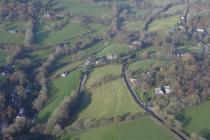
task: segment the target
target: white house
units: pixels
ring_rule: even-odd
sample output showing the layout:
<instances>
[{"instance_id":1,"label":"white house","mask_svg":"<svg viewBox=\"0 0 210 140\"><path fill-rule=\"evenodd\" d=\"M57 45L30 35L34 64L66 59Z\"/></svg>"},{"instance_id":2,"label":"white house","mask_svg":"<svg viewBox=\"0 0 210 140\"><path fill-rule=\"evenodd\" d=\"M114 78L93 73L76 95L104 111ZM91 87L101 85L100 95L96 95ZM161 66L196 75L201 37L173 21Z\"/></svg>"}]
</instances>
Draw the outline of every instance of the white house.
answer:
<instances>
[{"instance_id":1,"label":"white house","mask_svg":"<svg viewBox=\"0 0 210 140\"><path fill-rule=\"evenodd\" d=\"M136 80L136 78L132 77L134 78L130 78L130 82L134 83Z\"/></svg>"},{"instance_id":2,"label":"white house","mask_svg":"<svg viewBox=\"0 0 210 140\"><path fill-rule=\"evenodd\" d=\"M65 77L69 74L67 72L63 72L65 73L60 74L60 77Z\"/></svg>"},{"instance_id":3,"label":"white house","mask_svg":"<svg viewBox=\"0 0 210 140\"><path fill-rule=\"evenodd\" d=\"M23 108L21 108L18 114L20 116L24 115L25 113L25 109Z\"/></svg>"},{"instance_id":4,"label":"white house","mask_svg":"<svg viewBox=\"0 0 210 140\"><path fill-rule=\"evenodd\" d=\"M155 88L155 94L158 95L170 94L172 91L171 87L169 86L162 86L158 88Z\"/></svg>"},{"instance_id":5,"label":"white house","mask_svg":"<svg viewBox=\"0 0 210 140\"><path fill-rule=\"evenodd\" d=\"M1 73L2 76L6 76L6 73L4 72Z\"/></svg>"},{"instance_id":6,"label":"white house","mask_svg":"<svg viewBox=\"0 0 210 140\"><path fill-rule=\"evenodd\" d=\"M90 60L86 60L85 65L90 65L91 64Z\"/></svg>"},{"instance_id":7,"label":"white house","mask_svg":"<svg viewBox=\"0 0 210 140\"><path fill-rule=\"evenodd\" d=\"M181 20L185 20L185 16L180 16L180 18Z\"/></svg>"},{"instance_id":8,"label":"white house","mask_svg":"<svg viewBox=\"0 0 210 140\"><path fill-rule=\"evenodd\" d=\"M44 18L47 19L51 19L51 15L49 13L45 12L43 15Z\"/></svg>"},{"instance_id":9,"label":"white house","mask_svg":"<svg viewBox=\"0 0 210 140\"><path fill-rule=\"evenodd\" d=\"M205 30L201 28L197 28L196 31L200 33L204 33L205 31Z\"/></svg>"}]
</instances>

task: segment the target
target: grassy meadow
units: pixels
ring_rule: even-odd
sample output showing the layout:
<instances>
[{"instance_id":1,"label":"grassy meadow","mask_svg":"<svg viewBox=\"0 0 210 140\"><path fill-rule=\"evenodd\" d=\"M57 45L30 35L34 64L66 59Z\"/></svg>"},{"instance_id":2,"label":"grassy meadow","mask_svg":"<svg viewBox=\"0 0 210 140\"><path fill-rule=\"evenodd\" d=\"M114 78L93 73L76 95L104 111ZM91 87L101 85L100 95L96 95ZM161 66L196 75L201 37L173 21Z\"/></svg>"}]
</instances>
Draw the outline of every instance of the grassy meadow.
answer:
<instances>
[{"instance_id":1,"label":"grassy meadow","mask_svg":"<svg viewBox=\"0 0 210 140\"><path fill-rule=\"evenodd\" d=\"M196 133L199 134L208 139L210 139L210 123L209 119L210 113L209 106L210 108L210 101L206 101L206 102L200 104L200 105L192 107L188 109L187 109L179 114L178 114L176 118L183 123L183 127L186 132L190 134L192 133Z\"/></svg>"},{"instance_id":2,"label":"grassy meadow","mask_svg":"<svg viewBox=\"0 0 210 140\"><path fill-rule=\"evenodd\" d=\"M5 22L1 24L0 25L0 44L10 44L23 45L24 41L24 37L25 37L24 33L23 33L25 29L24 30L25 26L25 22ZM15 30L18 32L14 33L10 33L8 31L10 30Z\"/></svg>"},{"instance_id":3,"label":"grassy meadow","mask_svg":"<svg viewBox=\"0 0 210 140\"><path fill-rule=\"evenodd\" d=\"M110 65L108 66L101 67L93 71L90 75L87 81L86 87L87 89L87 96L90 96L89 102L86 106L84 110L80 111L82 112L78 114L78 119L94 118L98 119L104 117L111 117L124 114L130 112L130 113L134 113L142 111L138 106L133 100L127 88L124 84L121 78L106 83L102 83L102 85L95 87L90 86L98 79L100 79L107 75L113 74L114 75L120 75L121 73L121 66L119 65Z\"/></svg>"},{"instance_id":4,"label":"grassy meadow","mask_svg":"<svg viewBox=\"0 0 210 140\"><path fill-rule=\"evenodd\" d=\"M122 123L105 125L106 126L101 126L78 134L74 134L70 136L65 136L60 139L61 140L78 140L76 139L85 140L141 140L139 139L148 140L174 140L176 139L172 137L167 130L164 130L164 128L162 128L147 117L145 117L138 120L131 121Z\"/></svg>"},{"instance_id":5,"label":"grassy meadow","mask_svg":"<svg viewBox=\"0 0 210 140\"><path fill-rule=\"evenodd\" d=\"M51 81L50 80L49 86L50 90L49 91L49 98L47 103L45 107L39 112L38 116L38 120L41 121L46 121L53 112L56 107L61 103L65 96L69 96L73 90L77 90L78 86L79 86L80 78L81 74L80 71L72 71L67 77L63 78L58 78Z\"/></svg>"}]
</instances>

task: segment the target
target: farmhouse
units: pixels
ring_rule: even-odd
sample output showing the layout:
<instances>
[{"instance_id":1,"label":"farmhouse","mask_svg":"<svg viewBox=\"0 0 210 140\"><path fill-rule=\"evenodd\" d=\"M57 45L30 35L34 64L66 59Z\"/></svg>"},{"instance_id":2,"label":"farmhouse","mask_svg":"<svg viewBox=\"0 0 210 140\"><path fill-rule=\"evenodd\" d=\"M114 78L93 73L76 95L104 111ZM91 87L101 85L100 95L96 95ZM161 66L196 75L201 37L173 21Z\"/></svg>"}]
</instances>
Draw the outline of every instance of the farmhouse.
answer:
<instances>
[{"instance_id":1,"label":"farmhouse","mask_svg":"<svg viewBox=\"0 0 210 140\"><path fill-rule=\"evenodd\" d=\"M85 65L92 65L96 62L90 60L86 60Z\"/></svg>"},{"instance_id":2,"label":"farmhouse","mask_svg":"<svg viewBox=\"0 0 210 140\"><path fill-rule=\"evenodd\" d=\"M111 54L112 55L108 54L107 57L107 59L113 61L111 60L116 60L117 59L117 55Z\"/></svg>"},{"instance_id":3,"label":"farmhouse","mask_svg":"<svg viewBox=\"0 0 210 140\"><path fill-rule=\"evenodd\" d=\"M170 94L172 91L171 87L169 86L162 86L158 88L155 88L155 94L158 95Z\"/></svg>"},{"instance_id":4,"label":"farmhouse","mask_svg":"<svg viewBox=\"0 0 210 140\"><path fill-rule=\"evenodd\" d=\"M196 32L203 33L205 32L205 30L201 28L197 28L196 31Z\"/></svg>"}]
</instances>

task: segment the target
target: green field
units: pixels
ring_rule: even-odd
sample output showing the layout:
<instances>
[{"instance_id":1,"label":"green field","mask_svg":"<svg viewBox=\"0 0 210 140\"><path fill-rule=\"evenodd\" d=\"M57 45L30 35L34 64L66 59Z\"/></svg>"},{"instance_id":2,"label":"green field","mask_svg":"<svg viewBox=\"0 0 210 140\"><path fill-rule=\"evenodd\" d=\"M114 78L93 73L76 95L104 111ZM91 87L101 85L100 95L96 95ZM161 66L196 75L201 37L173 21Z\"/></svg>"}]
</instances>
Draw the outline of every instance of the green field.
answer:
<instances>
[{"instance_id":1,"label":"green field","mask_svg":"<svg viewBox=\"0 0 210 140\"><path fill-rule=\"evenodd\" d=\"M111 74L116 75L120 75L121 73L122 66L120 65L105 65L107 66L100 67L94 70L90 75L88 79L88 81L86 85L87 88L91 88L89 87L94 83L96 83L94 82L98 79L104 78L103 77Z\"/></svg>"},{"instance_id":2,"label":"green field","mask_svg":"<svg viewBox=\"0 0 210 140\"><path fill-rule=\"evenodd\" d=\"M6 61L7 56L8 54L4 51L0 49L0 64L4 64Z\"/></svg>"},{"instance_id":3,"label":"green field","mask_svg":"<svg viewBox=\"0 0 210 140\"><path fill-rule=\"evenodd\" d=\"M61 29L59 30L50 29L50 30L45 28L48 28L43 25L42 24L39 30L35 35L35 41L37 44L46 45L50 45L60 43L67 40L71 42L72 45L76 40L76 39L80 37L85 33L91 30L89 28L88 30L85 26L81 26L80 24L80 20L74 20L70 22ZM94 34L104 32L102 31L106 30L106 26L105 26L98 24L91 24L88 26L92 27L97 30ZM48 21L46 26L49 26L48 23L49 25ZM51 24L53 24L52 22Z\"/></svg>"},{"instance_id":4,"label":"green field","mask_svg":"<svg viewBox=\"0 0 210 140\"><path fill-rule=\"evenodd\" d=\"M37 66L43 63L54 50L52 49L44 49L46 50L41 50L33 51L33 52L29 54L28 58L30 58L32 62L31 63L35 66Z\"/></svg>"},{"instance_id":5,"label":"green field","mask_svg":"<svg viewBox=\"0 0 210 140\"><path fill-rule=\"evenodd\" d=\"M172 14L181 13L183 11L184 7L184 5L177 5L170 8L170 9L163 13L164 14Z\"/></svg>"},{"instance_id":6,"label":"green field","mask_svg":"<svg viewBox=\"0 0 210 140\"><path fill-rule=\"evenodd\" d=\"M210 139L210 123L209 119L210 115L210 109L209 111L210 105L210 101L206 101L208 102L201 103L200 105L192 107L179 114L178 114L176 118L182 122L183 122L183 126L185 131L190 134L193 133L197 133L207 138L208 139Z\"/></svg>"},{"instance_id":7,"label":"green field","mask_svg":"<svg viewBox=\"0 0 210 140\"><path fill-rule=\"evenodd\" d=\"M60 0L59 2L59 6L57 7L61 7L69 11L70 10L74 13L76 14L80 14L96 16L110 16L111 12L111 6L110 8L102 6L98 6L95 4L86 2L82 0Z\"/></svg>"},{"instance_id":8,"label":"green field","mask_svg":"<svg viewBox=\"0 0 210 140\"><path fill-rule=\"evenodd\" d=\"M142 20L139 20L135 21L129 21L125 22L125 24L123 28L126 30L135 31L141 31L143 27L144 23L144 21Z\"/></svg>"},{"instance_id":9,"label":"green field","mask_svg":"<svg viewBox=\"0 0 210 140\"><path fill-rule=\"evenodd\" d=\"M109 65L110 66L105 66L97 69L91 73L87 82L86 88L88 89L86 94L90 96L90 102L80 114L78 114L79 119L91 118L95 118L98 119L102 117L112 117L118 115L122 115L129 112L134 113L142 111L138 106L133 100L127 88L124 84L121 78L107 83L105 83L100 86L95 87L91 87L91 86L97 79L101 79L102 78L106 75L112 74L115 75L120 75L121 70L121 66Z\"/></svg>"},{"instance_id":10,"label":"green field","mask_svg":"<svg viewBox=\"0 0 210 140\"><path fill-rule=\"evenodd\" d=\"M56 107L61 103L65 96L69 96L72 90L77 90L77 87L78 89L81 73L78 71L74 71L67 76L68 77L55 79L51 81L50 80L49 87L50 85L49 97L51 98L49 98L47 103L43 110L40 111L38 115L38 120L41 121L46 121L48 118L53 112Z\"/></svg>"},{"instance_id":11,"label":"green field","mask_svg":"<svg viewBox=\"0 0 210 140\"><path fill-rule=\"evenodd\" d=\"M169 0L147 0L150 2L159 6L164 4L172 2Z\"/></svg>"},{"instance_id":12,"label":"green field","mask_svg":"<svg viewBox=\"0 0 210 140\"><path fill-rule=\"evenodd\" d=\"M151 66L154 64L164 64L168 62L166 61L155 59L146 59L148 60L143 60L137 61L133 63L132 62L129 66L129 70L133 72L138 71L138 70L146 72L150 67Z\"/></svg>"},{"instance_id":13,"label":"green field","mask_svg":"<svg viewBox=\"0 0 210 140\"><path fill-rule=\"evenodd\" d=\"M136 54L139 58L140 57L146 52L149 54L152 54L158 52L162 52L163 50L163 48L159 47L155 46L157 47L152 46L150 47L149 45L149 47L137 52Z\"/></svg>"},{"instance_id":14,"label":"green field","mask_svg":"<svg viewBox=\"0 0 210 140\"><path fill-rule=\"evenodd\" d=\"M204 48L196 44L189 44L191 43L184 45L185 46L180 46L178 49L193 53L198 54L202 54L204 50L202 49Z\"/></svg>"},{"instance_id":15,"label":"green field","mask_svg":"<svg viewBox=\"0 0 210 140\"><path fill-rule=\"evenodd\" d=\"M97 56L101 57L102 56L106 56L108 54L121 54L127 52L129 50L128 45L124 44L116 43L111 42L113 43L110 44L101 51L95 56Z\"/></svg>"},{"instance_id":16,"label":"green field","mask_svg":"<svg viewBox=\"0 0 210 140\"><path fill-rule=\"evenodd\" d=\"M179 16L170 16L170 17L159 19L158 19L151 23L149 27L149 31L155 31L161 34L163 34L167 31L171 29L175 26L175 24L179 22Z\"/></svg>"},{"instance_id":17,"label":"green field","mask_svg":"<svg viewBox=\"0 0 210 140\"><path fill-rule=\"evenodd\" d=\"M62 73L74 70L76 68L82 64L83 63L85 62L82 61L76 61L76 62L68 64L58 69L50 75L50 79L53 79L60 75Z\"/></svg>"},{"instance_id":18,"label":"green field","mask_svg":"<svg viewBox=\"0 0 210 140\"><path fill-rule=\"evenodd\" d=\"M25 22L6 22L2 24L0 24L0 44L8 44L23 45L24 41L24 38L25 36L23 32L25 29L24 25L25 27ZM9 33L8 30L15 30L18 32L16 33Z\"/></svg>"},{"instance_id":19,"label":"green field","mask_svg":"<svg viewBox=\"0 0 210 140\"><path fill-rule=\"evenodd\" d=\"M71 63L76 59L84 59L91 55L94 55L101 51L110 44L107 44L107 42L100 42L96 44L87 48L87 49L82 50L77 53L70 55L59 58L59 60L55 62L55 67L59 66L59 65Z\"/></svg>"},{"instance_id":20,"label":"green field","mask_svg":"<svg viewBox=\"0 0 210 140\"><path fill-rule=\"evenodd\" d=\"M147 117L145 117L138 120L126 122L125 123L113 124L103 126L91 129L91 130L78 134L73 135L69 136L66 136L60 139L61 140L78 140L76 139L83 140L142 140L175 140L167 131L162 128Z\"/></svg>"},{"instance_id":21,"label":"green field","mask_svg":"<svg viewBox=\"0 0 210 140\"><path fill-rule=\"evenodd\" d=\"M144 19L146 19L146 17L150 16L152 13L154 9L155 8L145 8L147 9L137 8L139 9L135 9L136 15L137 17L141 17L142 21ZM138 24L138 26L139 26L139 25Z\"/></svg>"}]
</instances>

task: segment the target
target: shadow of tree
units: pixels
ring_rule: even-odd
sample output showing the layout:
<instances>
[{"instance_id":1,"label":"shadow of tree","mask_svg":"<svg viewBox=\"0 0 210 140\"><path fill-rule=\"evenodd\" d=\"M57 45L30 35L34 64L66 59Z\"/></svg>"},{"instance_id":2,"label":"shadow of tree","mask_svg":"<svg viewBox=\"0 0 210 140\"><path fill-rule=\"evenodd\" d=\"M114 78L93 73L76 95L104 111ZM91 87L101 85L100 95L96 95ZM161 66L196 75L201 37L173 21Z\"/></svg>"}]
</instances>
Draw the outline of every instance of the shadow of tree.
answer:
<instances>
[{"instance_id":1,"label":"shadow of tree","mask_svg":"<svg viewBox=\"0 0 210 140\"><path fill-rule=\"evenodd\" d=\"M206 129L202 130L199 134L208 140L210 139L210 129Z\"/></svg>"},{"instance_id":2,"label":"shadow of tree","mask_svg":"<svg viewBox=\"0 0 210 140\"><path fill-rule=\"evenodd\" d=\"M42 32L35 34L35 39L34 40L36 41L33 41L37 44L38 43L43 43L46 38L48 38L49 34L49 32L45 31L47 32Z\"/></svg>"},{"instance_id":3,"label":"shadow of tree","mask_svg":"<svg viewBox=\"0 0 210 140\"><path fill-rule=\"evenodd\" d=\"M183 127L185 127L191 122L192 118L193 117L186 116L186 114L184 112L179 114L176 116L176 119L180 121L181 123L182 121Z\"/></svg>"},{"instance_id":4,"label":"shadow of tree","mask_svg":"<svg viewBox=\"0 0 210 140\"><path fill-rule=\"evenodd\" d=\"M37 133L28 133L21 135L16 136L16 140L55 140L55 137L51 135L47 134L40 133L36 132Z\"/></svg>"},{"instance_id":5,"label":"shadow of tree","mask_svg":"<svg viewBox=\"0 0 210 140\"><path fill-rule=\"evenodd\" d=\"M79 100L78 103L79 103L77 109L76 107L71 115L72 117L73 115L73 120L72 118L68 124L69 125L71 125L74 121L78 119L78 115L88 107L91 102L91 98L90 94L84 91L82 92L81 92L79 96Z\"/></svg>"}]
</instances>

